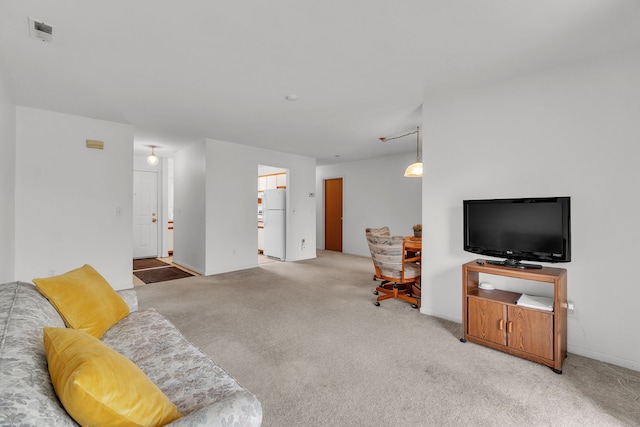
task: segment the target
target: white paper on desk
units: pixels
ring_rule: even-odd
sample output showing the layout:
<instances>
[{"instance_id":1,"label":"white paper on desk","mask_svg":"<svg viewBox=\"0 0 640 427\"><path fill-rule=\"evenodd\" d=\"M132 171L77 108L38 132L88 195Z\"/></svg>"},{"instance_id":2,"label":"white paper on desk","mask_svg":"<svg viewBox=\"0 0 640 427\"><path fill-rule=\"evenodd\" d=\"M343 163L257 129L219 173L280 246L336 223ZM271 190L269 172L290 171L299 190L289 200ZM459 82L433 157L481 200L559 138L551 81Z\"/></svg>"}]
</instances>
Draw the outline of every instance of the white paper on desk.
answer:
<instances>
[{"instance_id":1,"label":"white paper on desk","mask_svg":"<svg viewBox=\"0 0 640 427\"><path fill-rule=\"evenodd\" d=\"M516 300L516 304L525 307L533 308L548 311L553 311L553 298L540 296L534 296L523 294Z\"/></svg>"}]
</instances>

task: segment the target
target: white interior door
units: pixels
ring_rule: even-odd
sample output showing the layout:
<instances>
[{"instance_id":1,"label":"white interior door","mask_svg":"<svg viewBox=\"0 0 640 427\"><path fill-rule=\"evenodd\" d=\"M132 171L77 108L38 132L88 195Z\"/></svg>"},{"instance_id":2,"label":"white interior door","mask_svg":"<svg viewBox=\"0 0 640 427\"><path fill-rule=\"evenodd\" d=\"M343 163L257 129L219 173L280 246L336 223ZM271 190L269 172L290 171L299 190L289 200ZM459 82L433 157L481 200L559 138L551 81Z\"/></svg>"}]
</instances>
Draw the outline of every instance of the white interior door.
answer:
<instances>
[{"instance_id":1,"label":"white interior door","mask_svg":"<svg viewBox=\"0 0 640 427\"><path fill-rule=\"evenodd\" d=\"M158 213L158 203L157 172L134 171L134 182L133 191L134 195L133 208L133 258L149 258L158 256L158 226L159 222Z\"/></svg>"}]
</instances>

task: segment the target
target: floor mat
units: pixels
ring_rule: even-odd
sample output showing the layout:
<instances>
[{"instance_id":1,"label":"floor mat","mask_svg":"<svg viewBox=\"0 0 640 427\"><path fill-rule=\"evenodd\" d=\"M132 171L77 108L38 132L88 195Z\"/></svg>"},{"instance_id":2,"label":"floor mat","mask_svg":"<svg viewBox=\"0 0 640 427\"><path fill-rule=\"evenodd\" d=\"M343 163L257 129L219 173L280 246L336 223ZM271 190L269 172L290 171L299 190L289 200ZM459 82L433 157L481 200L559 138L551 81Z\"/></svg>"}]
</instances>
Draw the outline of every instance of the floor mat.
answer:
<instances>
[{"instance_id":1,"label":"floor mat","mask_svg":"<svg viewBox=\"0 0 640 427\"><path fill-rule=\"evenodd\" d=\"M146 284L155 283L178 279L193 276L193 275L176 267L165 267L163 268L159 268L147 270L138 271L134 271L134 275L144 282Z\"/></svg>"},{"instance_id":2,"label":"floor mat","mask_svg":"<svg viewBox=\"0 0 640 427\"><path fill-rule=\"evenodd\" d=\"M148 258L146 259L133 259L133 271L138 270L150 268L161 267L165 267L171 265L155 258Z\"/></svg>"}]
</instances>

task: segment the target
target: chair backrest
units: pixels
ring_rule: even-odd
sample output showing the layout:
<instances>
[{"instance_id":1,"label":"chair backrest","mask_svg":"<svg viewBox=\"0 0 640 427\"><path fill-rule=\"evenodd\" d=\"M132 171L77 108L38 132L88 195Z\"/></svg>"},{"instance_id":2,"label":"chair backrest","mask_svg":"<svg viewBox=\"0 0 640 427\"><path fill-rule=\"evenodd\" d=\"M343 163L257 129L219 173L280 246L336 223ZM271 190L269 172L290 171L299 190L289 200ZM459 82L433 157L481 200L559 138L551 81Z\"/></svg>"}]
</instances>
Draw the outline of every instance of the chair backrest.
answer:
<instances>
[{"instance_id":1,"label":"chair backrest","mask_svg":"<svg viewBox=\"0 0 640 427\"><path fill-rule=\"evenodd\" d=\"M383 226L385 227L377 228L366 228L366 234L369 235L369 234L374 235L390 236L390 230L388 226Z\"/></svg>"},{"instance_id":2,"label":"chair backrest","mask_svg":"<svg viewBox=\"0 0 640 427\"><path fill-rule=\"evenodd\" d=\"M404 236L391 236L388 234L383 234L389 232L388 226L378 229L366 229L366 235L374 266L376 270L376 277L396 281L401 283L412 282L420 275L420 268L414 263L405 263Z\"/></svg>"}]
</instances>

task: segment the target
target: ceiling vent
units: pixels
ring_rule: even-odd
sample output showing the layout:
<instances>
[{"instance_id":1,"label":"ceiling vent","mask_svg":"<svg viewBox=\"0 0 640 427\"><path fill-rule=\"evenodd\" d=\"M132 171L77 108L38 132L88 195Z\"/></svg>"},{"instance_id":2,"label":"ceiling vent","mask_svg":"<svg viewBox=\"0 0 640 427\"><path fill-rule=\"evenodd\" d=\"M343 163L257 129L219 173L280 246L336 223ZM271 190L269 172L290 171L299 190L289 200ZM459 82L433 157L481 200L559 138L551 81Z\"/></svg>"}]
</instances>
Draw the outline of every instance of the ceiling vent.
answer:
<instances>
[{"instance_id":1,"label":"ceiling vent","mask_svg":"<svg viewBox=\"0 0 640 427\"><path fill-rule=\"evenodd\" d=\"M53 32L55 27L42 21L37 20L33 18L29 17L29 24L30 36L41 40L45 42L51 42L53 38Z\"/></svg>"}]
</instances>

